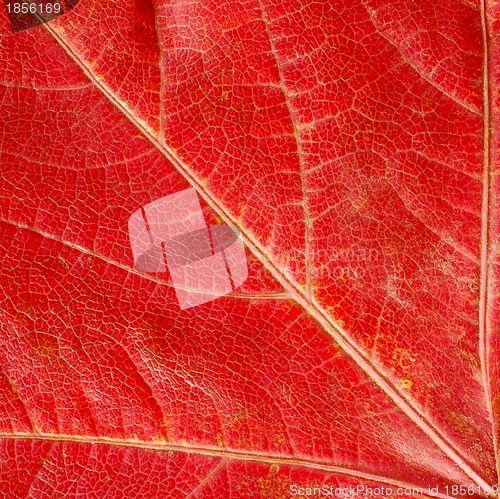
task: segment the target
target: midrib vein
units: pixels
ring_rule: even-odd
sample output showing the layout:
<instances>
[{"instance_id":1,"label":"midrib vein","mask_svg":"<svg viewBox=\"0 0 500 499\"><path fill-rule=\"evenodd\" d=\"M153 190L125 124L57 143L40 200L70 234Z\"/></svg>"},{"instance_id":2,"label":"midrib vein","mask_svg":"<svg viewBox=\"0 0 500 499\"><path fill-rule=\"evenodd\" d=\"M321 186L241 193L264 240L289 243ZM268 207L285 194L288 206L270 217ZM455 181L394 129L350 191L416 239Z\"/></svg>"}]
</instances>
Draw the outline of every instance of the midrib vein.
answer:
<instances>
[{"instance_id":1,"label":"midrib vein","mask_svg":"<svg viewBox=\"0 0 500 499\"><path fill-rule=\"evenodd\" d=\"M479 351L482 379L485 395L485 402L491 423L493 443L497 468L499 463L498 446L494 422L494 416L491 401L491 389L489 381L489 363L488 358L489 350L488 346L489 284L490 258L489 251L490 225L490 184L491 166L490 149L491 145L490 136L491 117L490 112L490 85L489 72L490 68L487 11L486 0L480 0L480 9L483 51L483 124L483 168L482 191L481 228L480 273L479 327Z\"/></svg>"},{"instance_id":2,"label":"midrib vein","mask_svg":"<svg viewBox=\"0 0 500 499\"><path fill-rule=\"evenodd\" d=\"M0 439L40 441L47 441L57 443L69 443L85 445L108 445L106 446L173 452L219 458L224 461L234 461L255 462L260 464L286 466L312 469L329 473L335 473L358 479L368 480L396 487L409 488L415 490L422 488L412 483L389 479L385 477L360 471L301 458L291 458L281 455L269 453L262 453L246 451L228 450L222 448L147 442L138 440L58 434L37 434L11 433L0 433ZM432 497L439 497L446 499L453 497L443 494L438 494ZM423 497L419 493L418 498L426 497L424 493Z\"/></svg>"},{"instance_id":3,"label":"midrib vein","mask_svg":"<svg viewBox=\"0 0 500 499\"><path fill-rule=\"evenodd\" d=\"M490 487L453 447L438 432L420 411L409 402L403 398L389 380L375 367L371 364L364 354L337 324L333 322L330 318L314 299L308 300L303 289L283 274L267 256L264 248L229 214L224 209L212 195L204 189L203 185L190 171L188 166L181 159L177 157L174 151L160 140L146 122L137 118L124 102L117 97L104 83L96 77L50 23L42 25L61 46L70 58L80 67L83 72L116 108L134 124L137 128L169 161L177 170L191 185L205 201L227 224L238 226L246 245L254 255L273 276L290 294L292 299L303 308L305 312L315 319L334 340L371 379L417 427L421 429L434 444L468 476L478 485L485 489Z\"/></svg>"}]
</instances>

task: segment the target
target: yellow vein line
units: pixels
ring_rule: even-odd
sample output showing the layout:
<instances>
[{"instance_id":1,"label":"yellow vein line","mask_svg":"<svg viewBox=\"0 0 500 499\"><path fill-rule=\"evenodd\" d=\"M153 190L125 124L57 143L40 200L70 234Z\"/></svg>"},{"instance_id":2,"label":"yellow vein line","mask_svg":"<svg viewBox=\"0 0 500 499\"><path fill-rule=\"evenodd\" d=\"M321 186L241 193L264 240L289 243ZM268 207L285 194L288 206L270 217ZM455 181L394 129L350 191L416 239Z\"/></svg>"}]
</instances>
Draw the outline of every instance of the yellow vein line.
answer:
<instances>
[{"instance_id":1,"label":"yellow vein line","mask_svg":"<svg viewBox=\"0 0 500 499\"><path fill-rule=\"evenodd\" d=\"M202 489L215 478L218 474L224 467L226 463L226 459L222 459L191 492L187 495L185 499L189 499L195 496L196 493Z\"/></svg>"},{"instance_id":2,"label":"yellow vein line","mask_svg":"<svg viewBox=\"0 0 500 499\"><path fill-rule=\"evenodd\" d=\"M479 329L479 350L482 379L485 395L485 401L491 424L494 450L498 468L498 445L495 428L495 421L491 401L491 389L489 379L489 346L488 342L489 338L488 332L490 326L488 318L489 308L489 280L490 264L489 257L490 215L491 211L490 204L490 167L490 149L491 145L490 138L490 127L491 123L490 108L490 88L489 71L490 67L488 26L486 0L480 0L480 9L482 33L483 54L483 99L484 103L483 142L483 162L481 228L480 271Z\"/></svg>"},{"instance_id":3,"label":"yellow vein line","mask_svg":"<svg viewBox=\"0 0 500 499\"><path fill-rule=\"evenodd\" d=\"M94 446L98 445L162 451L167 452L176 452L193 455L216 457L222 459L224 463L230 460L242 462L254 462L262 464L296 467L316 470L328 473L334 473L353 478L378 482L396 487L408 488L416 492L419 497L426 497L417 493L424 488L407 482L391 479L370 473L301 458L292 458L281 455L267 454L261 454L254 452L243 452L214 447L208 447L147 442L129 439L115 439L104 437L75 436L62 434L28 434L18 433L12 434L0 433L0 439L13 440L47 441L61 443L69 443ZM445 499L457 499L441 493L433 496Z\"/></svg>"},{"instance_id":4,"label":"yellow vein line","mask_svg":"<svg viewBox=\"0 0 500 499\"><path fill-rule=\"evenodd\" d=\"M17 229L29 231L36 234L59 243L70 248L98 259L109 265L122 269L128 273L133 274L162 286L173 287L172 282L161 279L149 273L143 272L111 259L101 254L97 253L77 244L69 242L50 233L21 223L16 222L0 217L0 222L11 225ZM227 297L251 300L288 300L292 298L287 292L275 292L255 294L240 292L236 293L232 293Z\"/></svg>"},{"instance_id":5,"label":"yellow vein line","mask_svg":"<svg viewBox=\"0 0 500 499\"><path fill-rule=\"evenodd\" d=\"M163 103L164 80L163 75L163 67L164 51L162 48L161 33L159 25L159 16L158 14L159 6L157 2L153 2L154 13L155 21L155 29L158 41L159 55L159 67L160 77L159 100L159 132L160 142L164 142L164 116L162 103Z\"/></svg>"},{"instance_id":6,"label":"yellow vein line","mask_svg":"<svg viewBox=\"0 0 500 499\"><path fill-rule=\"evenodd\" d=\"M392 46L397 50L402 60L406 63L422 78L444 95L462 107L477 115L481 115L480 111L454 95L440 86L429 77L424 74L417 66L408 59L399 46L384 33L379 28L373 17L373 12L366 4L364 0L360 0L362 4L369 16L372 23L375 28L377 33L381 36Z\"/></svg>"},{"instance_id":7,"label":"yellow vein line","mask_svg":"<svg viewBox=\"0 0 500 499\"><path fill-rule=\"evenodd\" d=\"M280 65L278 55L274 46L273 39L270 32L269 23L265 15L261 0L258 0L259 7L261 12L261 18L265 28L269 41L271 52L275 60L279 75L280 82L279 86L283 94L288 112L289 113L293 131L293 136L296 144L299 163L302 194L302 207L304 212L305 244L304 256L306 277L306 297L311 298L311 273L310 250L310 230L311 220L309 211L305 173L305 165L304 156L299 135L299 131L295 120L292 105L290 101L290 96L287 88L282 69Z\"/></svg>"}]
</instances>

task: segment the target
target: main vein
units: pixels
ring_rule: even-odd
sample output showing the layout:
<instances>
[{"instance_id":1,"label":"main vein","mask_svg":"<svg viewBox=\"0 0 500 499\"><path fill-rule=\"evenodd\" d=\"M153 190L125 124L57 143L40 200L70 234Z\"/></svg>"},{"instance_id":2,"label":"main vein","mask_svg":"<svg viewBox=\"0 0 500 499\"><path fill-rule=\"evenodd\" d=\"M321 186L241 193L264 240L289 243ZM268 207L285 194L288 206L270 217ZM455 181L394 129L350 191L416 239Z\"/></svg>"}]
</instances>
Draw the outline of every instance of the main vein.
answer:
<instances>
[{"instance_id":1,"label":"main vein","mask_svg":"<svg viewBox=\"0 0 500 499\"><path fill-rule=\"evenodd\" d=\"M288 278L268 257L265 248L241 226L240 231L247 246L261 263L290 294L293 299L315 320L371 379L396 405L417 427L421 429L434 444L466 474L477 484L486 490L491 486L468 464L445 438L440 435L421 411L402 396L391 382L373 365L359 348L340 327L327 314L313 299L309 299L305 290ZM212 209L227 223L233 225L239 225L234 219L204 187L202 183L190 170L189 166L176 155L175 151L162 141L146 122L137 118L127 104L114 94L104 82L96 77L91 70L51 24L42 25L53 37L83 72L114 106L122 112L137 128L170 162L177 170L193 187Z\"/></svg>"}]
</instances>

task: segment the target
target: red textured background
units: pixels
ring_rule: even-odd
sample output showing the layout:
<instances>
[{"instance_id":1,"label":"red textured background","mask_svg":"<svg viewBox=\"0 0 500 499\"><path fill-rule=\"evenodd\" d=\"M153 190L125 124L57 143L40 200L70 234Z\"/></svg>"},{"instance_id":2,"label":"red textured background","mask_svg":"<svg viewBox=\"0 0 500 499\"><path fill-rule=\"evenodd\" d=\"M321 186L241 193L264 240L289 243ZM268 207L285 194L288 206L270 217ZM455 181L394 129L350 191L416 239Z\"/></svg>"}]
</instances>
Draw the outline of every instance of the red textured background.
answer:
<instances>
[{"instance_id":1,"label":"red textured background","mask_svg":"<svg viewBox=\"0 0 500 499\"><path fill-rule=\"evenodd\" d=\"M290 485L340 487L357 484L414 487L465 485L480 493L498 481L496 444L500 406L498 268L498 152L499 7L492 2L358 0L350 1L142 1L104 2L82 0L73 11L41 27L13 34L2 5L0 12L0 492L7 497L272 497L290 497ZM127 219L138 207L191 185L198 190L208 220L236 224L245 238L251 276L237 293L181 312L168 276L135 271L127 231Z\"/></svg>"}]
</instances>

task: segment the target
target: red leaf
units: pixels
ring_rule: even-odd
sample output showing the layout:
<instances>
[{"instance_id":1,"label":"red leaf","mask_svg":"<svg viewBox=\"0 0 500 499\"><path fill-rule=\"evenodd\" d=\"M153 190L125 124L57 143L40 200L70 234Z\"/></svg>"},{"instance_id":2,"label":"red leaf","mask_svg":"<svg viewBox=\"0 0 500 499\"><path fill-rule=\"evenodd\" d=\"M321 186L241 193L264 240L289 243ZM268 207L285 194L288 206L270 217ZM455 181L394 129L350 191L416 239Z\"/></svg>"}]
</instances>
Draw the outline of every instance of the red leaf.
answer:
<instances>
[{"instance_id":1,"label":"red leaf","mask_svg":"<svg viewBox=\"0 0 500 499\"><path fill-rule=\"evenodd\" d=\"M496 167L498 162L498 5L493 2L361 0L210 2L98 2L82 0L71 12L41 26L13 34L6 15L1 16L0 325L0 437L0 489L6 497L307 497L314 487L338 496L411 496L411 492L445 496L483 495L498 482L496 448L500 407L497 256L499 227ZM135 270L127 230L129 216L151 201L192 186L198 191L208 218L237 226L246 241L250 276L239 291L197 307L180 311L169 276Z\"/></svg>"}]
</instances>

